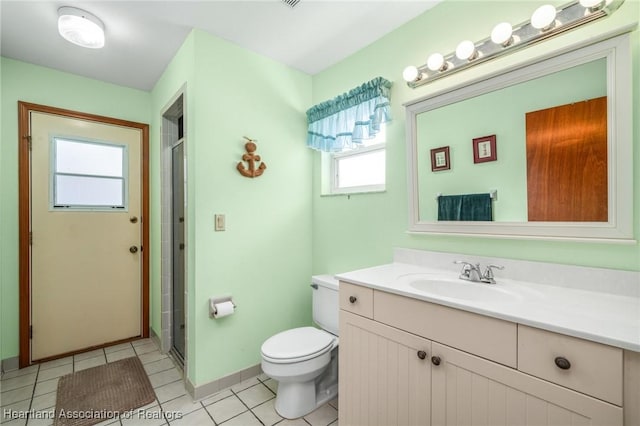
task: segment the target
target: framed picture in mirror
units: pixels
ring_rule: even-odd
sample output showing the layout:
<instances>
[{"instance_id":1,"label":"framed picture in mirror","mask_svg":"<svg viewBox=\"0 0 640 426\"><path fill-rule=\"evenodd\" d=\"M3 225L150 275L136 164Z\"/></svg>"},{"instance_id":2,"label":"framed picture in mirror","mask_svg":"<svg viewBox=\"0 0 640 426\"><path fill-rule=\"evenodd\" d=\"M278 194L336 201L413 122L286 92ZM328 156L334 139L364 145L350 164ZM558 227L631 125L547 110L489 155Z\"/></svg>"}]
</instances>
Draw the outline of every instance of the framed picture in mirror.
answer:
<instances>
[{"instance_id":1,"label":"framed picture in mirror","mask_svg":"<svg viewBox=\"0 0 640 426\"><path fill-rule=\"evenodd\" d=\"M474 163L480 163L493 161L497 161L496 140L496 135L490 135L473 139L473 145Z\"/></svg>"},{"instance_id":2,"label":"framed picture in mirror","mask_svg":"<svg viewBox=\"0 0 640 426\"><path fill-rule=\"evenodd\" d=\"M450 170L450 159L449 146L444 146L446 147L442 147L431 149L431 168L432 172L446 170Z\"/></svg>"}]
</instances>

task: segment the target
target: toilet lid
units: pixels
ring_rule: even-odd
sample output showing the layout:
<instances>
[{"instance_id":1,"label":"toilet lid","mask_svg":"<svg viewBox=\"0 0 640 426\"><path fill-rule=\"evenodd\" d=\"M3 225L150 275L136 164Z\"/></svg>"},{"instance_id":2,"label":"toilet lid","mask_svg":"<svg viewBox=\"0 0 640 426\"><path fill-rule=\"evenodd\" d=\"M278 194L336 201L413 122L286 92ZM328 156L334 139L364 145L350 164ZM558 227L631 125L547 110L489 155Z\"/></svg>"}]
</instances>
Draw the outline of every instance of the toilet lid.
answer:
<instances>
[{"instance_id":1,"label":"toilet lid","mask_svg":"<svg viewBox=\"0 0 640 426\"><path fill-rule=\"evenodd\" d=\"M261 349L262 354L267 357L276 360L289 360L299 358L309 358L310 356L324 352L332 347L334 340L334 336L322 330L311 327L303 327L285 331L277 334L271 337L264 342Z\"/></svg>"}]
</instances>

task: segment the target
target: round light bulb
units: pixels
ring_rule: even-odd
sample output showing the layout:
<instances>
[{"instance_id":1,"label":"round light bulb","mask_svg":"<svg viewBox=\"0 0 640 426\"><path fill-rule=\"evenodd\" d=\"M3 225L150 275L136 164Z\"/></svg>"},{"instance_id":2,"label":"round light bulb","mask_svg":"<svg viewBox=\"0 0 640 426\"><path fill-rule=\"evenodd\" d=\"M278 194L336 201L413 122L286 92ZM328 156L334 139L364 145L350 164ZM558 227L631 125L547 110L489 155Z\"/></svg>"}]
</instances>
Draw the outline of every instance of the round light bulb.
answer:
<instances>
[{"instance_id":1,"label":"round light bulb","mask_svg":"<svg viewBox=\"0 0 640 426\"><path fill-rule=\"evenodd\" d=\"M513 29L511 23L503 22L496 25L493 29L491 33L491 38L492 42L502 45L507 45L511 42L512 38Z\"/></svg>"},{"instance_id":2,"label":"round light bulb","mask_svg":"<svg viewBox=\"0 0 640 426\"><path fill-rule=\"evenodd\" d=\"M463 60L470 60L474 59L477 55L477 50L476 52L475 46L473 42L469 40L464 40L457 45L456 51L456 55L458 59Z\"/></svg>"},{"instance_id":3,"label":"round light bulb","mask_svg":"<svg viewBox=\"0 0 640 426\"><path fill-rule=\"evenodd\" d=\"M438 53L434 53L429 56L427 60L427 67L432 71L442 71L445 64L444 63L444 58L442 54Z\"/></svg>"},{"instance_id":4,"label":"round light bulb","mask_svg":"<svg viewBox=\"0 0 640 426\"><path fill-rule=\"evenodd\" d=\"M603 0L580 0L579 2L581 6L582 6L588 9L599 9L602 4L603 4Z\"/></svg>"},{"instance_id":5,"label":"round light bulb","mask_svg":"<svg viewBox=\"0 0 640 426\"><path fill-rule=\"evenodd\" d=\"M555 7L547 4L540 7L533 12L531 19L531 25L535 28L544 30L550 28L555 21L557 11Z\"/></svg>"},{"instance_id":6,"label":"round light bulb","mask_svg":"<svg viewBox=\"0 0 640 426\"><path fill-rule=\"evenodd\" d=\"M419 72L416 66L408 66L404 69L403 74L403 79L407 82L413 82L417 80L419 75Z\"/></svg>"}]
</instances>

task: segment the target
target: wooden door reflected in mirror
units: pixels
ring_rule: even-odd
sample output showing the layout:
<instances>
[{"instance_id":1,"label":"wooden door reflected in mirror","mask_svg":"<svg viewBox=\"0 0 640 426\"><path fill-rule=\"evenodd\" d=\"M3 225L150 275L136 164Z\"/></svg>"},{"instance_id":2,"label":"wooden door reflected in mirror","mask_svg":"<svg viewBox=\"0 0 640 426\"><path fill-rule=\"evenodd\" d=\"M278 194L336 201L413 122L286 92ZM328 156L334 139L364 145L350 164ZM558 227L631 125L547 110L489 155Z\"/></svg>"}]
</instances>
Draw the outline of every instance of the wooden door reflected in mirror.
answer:
<instances>
[{"instance_id":1,"label":"wooden door reflected in mirror","mask_svg":"<svg viewBox=\"0 0 640 426\"><path fill-rule=\"evenodd\" d=\"M528 221L563 221L608 222L607 141L607 96L526 113L527 191Z\"/></svg>"}]
</instances>

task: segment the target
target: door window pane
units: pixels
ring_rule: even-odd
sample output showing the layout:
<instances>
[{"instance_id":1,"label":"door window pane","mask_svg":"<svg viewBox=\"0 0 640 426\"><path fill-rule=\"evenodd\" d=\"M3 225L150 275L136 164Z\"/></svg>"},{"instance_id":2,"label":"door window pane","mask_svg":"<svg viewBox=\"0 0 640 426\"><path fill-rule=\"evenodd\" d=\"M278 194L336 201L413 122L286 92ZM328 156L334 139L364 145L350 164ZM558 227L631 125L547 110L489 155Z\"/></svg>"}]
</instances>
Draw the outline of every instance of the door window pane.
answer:
<instances>
[{"instance_id":1,"label":"door window pane","mask_svg":"<svg viewBox=\"0 0 640 426\"><path fill-rule=\"evenodd\" d=\"M120 178L107 178L65 175L57 175L55 184L56 188L55 207L72 206L90 206L123 207L123 186L124 180Z\"/></svg>"},{"instance_id":2,"label":"door window pane","mask_svg":"<svg viewBox=\"0 0 640 426\"><path fill-rule=\"evenodd\" d=\"M52 147L52 208L86 208L99 209L126 208L127 181L126 176L127 154L126 145L93 142L54 137Z\"/></svg>"},{"instance_id":3,"label":"door window pane","mask_svg":"<svg viewBox=\"0 0 640 426\"><path fill-rule=\"evenodd\" d=\"M124 146L118 145L110 145L67 140L65 139L56 139L56 173L63 173L119 177L123 177Z\"/></svg>"}]
</instances>

